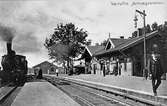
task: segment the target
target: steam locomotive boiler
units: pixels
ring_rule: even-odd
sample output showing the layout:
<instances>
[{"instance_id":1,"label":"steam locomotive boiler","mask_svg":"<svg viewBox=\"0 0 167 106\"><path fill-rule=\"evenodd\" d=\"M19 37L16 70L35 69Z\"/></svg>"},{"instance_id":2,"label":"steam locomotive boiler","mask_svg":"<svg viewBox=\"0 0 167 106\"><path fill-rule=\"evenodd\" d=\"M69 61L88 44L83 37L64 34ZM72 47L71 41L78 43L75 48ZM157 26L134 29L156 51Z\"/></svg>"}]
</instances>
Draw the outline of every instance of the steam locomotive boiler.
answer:
<instances>
[{"instance_id":1,"label":"steam locomotive boiler","mask_svg":"<svg viewBox=\"0 0 167 106\"><path fill-rule=\"evenodd\" d=\"M28 70L26 57L21 55L16 55L15 51L13 50L12 49L12 42L7 42L7 54L3 56L2 57L1 66L2 64L3 69L0 74L2 81L2 83L7 82L14 82L14 84L23 84L26 80L27 70Z\"/></svg>"}]
</instances>

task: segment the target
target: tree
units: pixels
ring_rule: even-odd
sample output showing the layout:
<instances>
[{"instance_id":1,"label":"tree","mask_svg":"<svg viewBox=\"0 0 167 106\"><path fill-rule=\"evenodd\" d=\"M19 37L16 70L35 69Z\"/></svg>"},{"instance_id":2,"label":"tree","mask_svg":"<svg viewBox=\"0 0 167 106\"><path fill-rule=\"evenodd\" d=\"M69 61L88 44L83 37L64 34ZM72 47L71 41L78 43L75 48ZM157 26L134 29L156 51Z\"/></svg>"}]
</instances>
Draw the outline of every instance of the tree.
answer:
<instances>
[{"instance_id":1,"label":"tree","mask_svg":"<svg viewBox=\"0 0 167 106\"><path fill-rule=\"evenodd\" d=\"M167 45L166 47L167 43L167 23L165 20L164 24L158 26L159 36L160 36L160 40L158 41L160 45L159 47L161 51L160 51L162 59L162 61L164 68L165 73L167 69L167 65L164 64L167 63Z\"/></svg>"},{"instance_id":2,"label":"tree","mask_svg":"<svg viewBox=\"0 0 167 106\"><path fill-rule=\"evenodd\" d=\"M101 42L103 43L99 44L102 46L106 46L107 44L107 40L105 40Z\"/></svg>"},{"instance_id":3,"label":"tree","mask_svg":"<svg viewBox=\"0 0 167 106\"><path fill-rule=\"evenodd\" d=\"M156 31L158 29L158 25L157 22L154 22L151 27L152 27L152 31Z\"/></svg>"},{"instance_id":4,"label":"tree","mask_svg":"<svg viewBox=\"0 0 167 106\"><path fill-rule=\"evenodd\" d=\"M132 33L132 38L140 36L142 36L144 32L144 27L140 28L137 29L137 30ZM145 32L146 34L151 32L151 28L149 24L147 24L145 28ZM151 26L154 28L155 31L158 27L156 27L156 24L154 25Z\"/></svg>"},{"instance_id":5,"label":"tree","mask_svg":"<svg viewBox=\"0 0 167 106\"><path fill-rule=\"evenodd\" d=\"M137 37L138 36L138 32L136 31L135 30L132 34L132 38Z\"/></svg>"},{"instance_id":6,"label":"tree","mask_svg":"<svg viewBox=\"0 0 167 106\"><path fill-rule=\"evenodd\" d=\"M88 41L86 43L87 46L90 46L92 44L92 40L90 39L88 39Z\"/></svg>"},{"instance_id":7,"label":"tree","mask_svg":"<svg viewBox=\"0 0 167 106\"><path fill-rule=\"evenodd\" d=\"M88 36L87 32L82 29L78 29L74 24L70 23L64 25L61 23L62 24L58 24L56 28L54 29L54 33L49 36L51 37L47 38L46 39L44 45L48 50L48 54L50 57L50 59L54 59L54 61L58 62L62 62L62 63L66 62L67 64L67 68L68 74L71 74L72 72L70 69L73 58L77 57L77 56L83 52L83 44L84 46L87 42L86 37Z\"/></svg>"},{"instance_id":8,"label":"tree","mask_svg":"<svg viewBox=\"0 0 167 106\"><path fill-rule=\"evenodd\" d=\"M151 28L149 24L147 24L146 29L145 28L146 33L150 33L151 32Z\"/></svg>"}]
</instances>

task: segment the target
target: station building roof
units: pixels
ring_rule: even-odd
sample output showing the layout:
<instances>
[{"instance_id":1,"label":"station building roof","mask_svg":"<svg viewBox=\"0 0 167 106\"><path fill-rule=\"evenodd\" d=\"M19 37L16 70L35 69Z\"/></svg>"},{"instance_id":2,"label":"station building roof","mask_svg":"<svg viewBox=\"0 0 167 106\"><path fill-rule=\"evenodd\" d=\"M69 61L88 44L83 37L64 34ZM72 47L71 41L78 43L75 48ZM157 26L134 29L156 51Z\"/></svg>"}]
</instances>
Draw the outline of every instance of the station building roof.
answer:
<instances>
[{"instance_id":1,"label":"station building roof","mask_svg":"<svg viewBox=\"0 0 167 106\"><path fill-rule=\"evenodd\" d=\"M144 37L142 34L142 36L131 38L125 40L127 41L123 41L125 42L118 44L120 45L115 46L115 48L110 48L112 49L105 50L98 52L95 54L94 55L94 56L98 56L96 57L108 54L111 54L115 52L123 51L136 45L144 41ZM158 31L156 31L146 34L146 40L151 38L158 34Z\"/></svg>"}]
</instances>

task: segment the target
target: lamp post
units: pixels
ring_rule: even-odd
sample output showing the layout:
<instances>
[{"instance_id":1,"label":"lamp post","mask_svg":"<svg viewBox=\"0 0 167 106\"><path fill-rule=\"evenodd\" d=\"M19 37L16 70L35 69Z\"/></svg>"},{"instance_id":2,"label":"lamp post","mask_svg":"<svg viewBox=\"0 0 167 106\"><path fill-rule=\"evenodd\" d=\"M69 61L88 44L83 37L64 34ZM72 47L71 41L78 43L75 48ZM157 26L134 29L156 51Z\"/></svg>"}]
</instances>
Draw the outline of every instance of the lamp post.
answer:
<instances>
[{"instance_id":1,"label":"lamp post","mask_svg":"<svg viewBox=\"0 0 167 106\"><path fill-rule=\"evenodd\" d=\"M142 12L138 10L135 11L140 14L141 16L142 14L144 28L143 34L144 36L144 66L143 73L143 77L145 77L145 72L147 65L147 61L146 48L146 33L145 29L146 23L145 25L145 20L146 14L144 9L143 12ZM136 23L137 19L137 18L136 15L134 20ZM135 27L137 27L137 24L135 24Z\"/></svg>"}]
</instances>

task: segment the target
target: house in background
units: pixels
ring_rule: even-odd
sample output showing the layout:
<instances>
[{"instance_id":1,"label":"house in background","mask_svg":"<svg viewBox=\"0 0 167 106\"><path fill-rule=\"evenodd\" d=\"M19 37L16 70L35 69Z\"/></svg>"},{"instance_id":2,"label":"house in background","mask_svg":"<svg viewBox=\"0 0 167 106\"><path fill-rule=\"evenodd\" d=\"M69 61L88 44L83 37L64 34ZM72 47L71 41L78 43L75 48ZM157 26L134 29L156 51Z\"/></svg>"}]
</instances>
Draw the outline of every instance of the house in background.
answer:
<instances>
[{"instance_id":1,"label":"house in background","mask_svg":"<svg viewBox=\"0 0 167 106\"><path fill-rule=\"evenodd\" d=\"M59 73L61 74L65 74L64 68L62 67L58 67Z\"/></svg>"},{"instance_id":2,"label":"house in background","mask_svg":"<svg viewBox=\"0 0 167 106\"><path fill-rule=\"evenodd\" d=\"M97 62L96 58L92 56L95 54L95 53L100 51L104 50L104 46L98 45L94 45L96 46L85 46L84 52L83 53L80 59L80 60L83 59L85 63L85 74L90 73L94 73L92 74L98 73L96 71L92 70L92 68L95 69L96 67L96 70L100 70L100 66L99 62Z\"/></svg>"},{"instance_id":3,"label":"house in background","mask_svg":"<svg viewBox=\"0 0 167 106\"><path fill-rule=\"evenodd\" d=\"M116 52L112 54L108 55L101 55L99 54L103 54L107 52L108 51L116 49L118 46L126 42L128 39L124 39L124 36L120 36L120 38L110 38L110 35L107 41L107 43L104 50L102 51L97 52L94 54L94 58L95 57L99 60L101 61L98 61L102 64L101 65L102 68L105 63L106 65L106 74L112 74L113 72L114 66L117 66L115 65L120 66L124 68L121 68L126 70L127 69L124 63L124 61L118 61L119 57L119 53Z\"/></svg>"},{"instance_id":4,"label":"house in background","mask_svg":"<svg viewBox=\"0 0 167 106\"><path fill-rule=\"evenodd\" d=\"M47 61L45 61L37 65L33 66L34 72L39 73L37 72L40 67L42 69L42 73L45 74L56 74L55 70L59 68L59 67Z\"/></svg>"}]
</instances>

